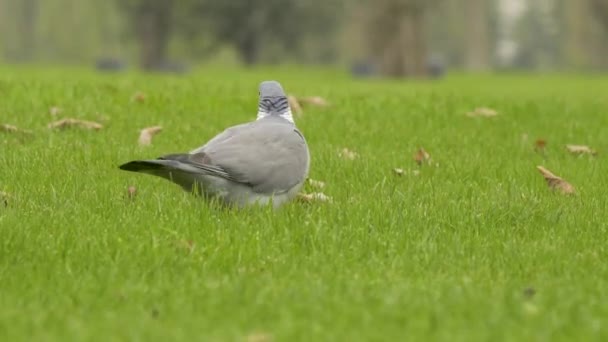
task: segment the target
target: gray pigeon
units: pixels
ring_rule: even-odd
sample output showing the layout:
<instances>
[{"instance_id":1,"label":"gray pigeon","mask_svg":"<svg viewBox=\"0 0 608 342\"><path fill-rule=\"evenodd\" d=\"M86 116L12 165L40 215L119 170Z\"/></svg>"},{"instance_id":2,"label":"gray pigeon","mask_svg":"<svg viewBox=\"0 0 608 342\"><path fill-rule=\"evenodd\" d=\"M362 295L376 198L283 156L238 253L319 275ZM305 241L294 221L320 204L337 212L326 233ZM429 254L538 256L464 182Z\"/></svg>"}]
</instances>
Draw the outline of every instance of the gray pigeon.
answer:
<instances>
[{"instance_id":1,"label":"gray pigeon","mask_svg":"<svg viewBox=\"0 0 608 342\"><path fill-rule=\"evenodd\" d=\"M231 127L216 136L204 145L187 153L166 155L157 159L132 161L120 166L122 170L145 173L165 178L181 186L187 191L204 196L209 199L216 198L228 206L244 207L251 204L268 204L270 201L275 208L294 198L302 186L308 174L310 162L310 156L305 138L295 125L286 95L279 83L275 81L263 81L259 87L259 99L257 120Z\"/></svg>"}]
</instances>

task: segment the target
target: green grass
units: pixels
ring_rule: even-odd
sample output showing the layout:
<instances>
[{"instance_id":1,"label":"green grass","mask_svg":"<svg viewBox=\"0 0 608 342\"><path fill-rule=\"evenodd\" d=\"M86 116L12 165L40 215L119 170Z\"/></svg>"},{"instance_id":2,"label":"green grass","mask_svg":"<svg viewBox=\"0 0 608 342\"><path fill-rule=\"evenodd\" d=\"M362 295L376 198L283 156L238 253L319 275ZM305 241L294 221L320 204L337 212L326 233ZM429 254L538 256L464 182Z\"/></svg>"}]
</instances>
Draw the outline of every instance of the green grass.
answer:
<instances>
[{"instance_id":1,"label":"green grass","mask_svg":"<svg viewBox=\"0 0 608 342\"><path fill-rule=\"evenodd\" d=\"M98 75L83 70L0 69L0 121L35 131L31 138L0 132L0 189L10 194L7 207L0 206L0 341L53 341L174 340L242 341L258 334L277 341L440 341L587 341L608 339L608 281L607 224L608 79L597 76L453 75L442 81L408 81L352 80L338 72L311 69L201 70L187 76ZM184 151L200 145L226 127L255 118L258 81L277 77L292 94L325 96L333 105L328 109L309 109L296 121L308 140L312 157L311 178L327 182L324 191L334 203L290 204L276 212L268 209L233 211L219 209L189 195L163 179L119 171L117 165L130 160ZM61 116L103 121L105 128L97 132L78 130L54 132L47 129L52 105L62 108ZM534 166L542 164L577 187L575 196L563 196L550 191ZM417 170L411 155L422 145L438 165L421 167L419 175L394 176L391 169ZM146 149L137 145L138 129L159 124L165 128ZM600 152L597 158L571 156L563 148L568 143L588 144ZM497 109L501 114L493 118L470 119L463 114L479 105ZM336 152L345 146L359 153L358 160L340 160ZM545 156L534 152L533 143L538 137L549 141ZM129 101L137 90L148 95L143 103ZM129 185L139 189L135 200L125 198ZM527 288L534 288L535 296L524 295Z\"/></svg>"}]
</instances>

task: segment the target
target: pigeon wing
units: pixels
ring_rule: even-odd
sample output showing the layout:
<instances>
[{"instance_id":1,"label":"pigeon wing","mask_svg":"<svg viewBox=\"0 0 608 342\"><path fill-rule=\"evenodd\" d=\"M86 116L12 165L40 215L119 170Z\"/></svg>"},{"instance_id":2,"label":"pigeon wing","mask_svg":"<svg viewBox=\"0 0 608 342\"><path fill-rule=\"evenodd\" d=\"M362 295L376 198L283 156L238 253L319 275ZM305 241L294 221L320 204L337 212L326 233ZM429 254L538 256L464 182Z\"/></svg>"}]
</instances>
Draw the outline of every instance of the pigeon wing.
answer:
<instances>
[{"instance_id":1,"label":"pigeon wing","mask_svg":"<svg viewBox=\"0 0 608 342\"><path fill-rule=\"evenodd\" d=\"M309 162L309 155L306 142L302 135L292 124L278 120L262 120L234 127L222 133L197 151L192 159L200 159L197 163L205 171L227 179L251 186L254 191L261 193L278 193L286 191L304 180L308 172Z\"/></svg>"}]
</instances>

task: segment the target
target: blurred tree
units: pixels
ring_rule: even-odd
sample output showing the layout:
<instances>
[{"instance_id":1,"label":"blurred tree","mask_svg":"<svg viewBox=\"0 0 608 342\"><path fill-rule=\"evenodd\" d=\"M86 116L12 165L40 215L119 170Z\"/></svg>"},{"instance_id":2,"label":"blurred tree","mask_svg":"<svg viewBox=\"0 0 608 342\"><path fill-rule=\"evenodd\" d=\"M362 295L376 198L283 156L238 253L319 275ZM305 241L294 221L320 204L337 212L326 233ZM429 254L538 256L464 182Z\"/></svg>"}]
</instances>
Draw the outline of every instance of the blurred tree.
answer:
<instances>
[{"instance_id":1,"label":"blurred tree","mask_svg":"<svg viewBox=\"0 0 608 342\"><path fill-rule=\"evenodd\" d=\"M561 46L565 61L565 65L577 68L592 69L604 69L608 68L608 29L608 0L582 0L578 1L562 0L557 2L561 11L561 16L564 22L563 28L564 34L564 41Z\"/></svg>"},{"instance_id":2,"label":"blurred tree","mask_svg":"<svg viewBox=\"0 0 608 342\"><path fill-rule=\"evenodd\" d=\"M3 32L2 36L5 56L10 60L22 62L31 60L35 57L36 43L37 38L36 33L38 25L39 0L21 0L17 2L7 0L2 2L1 7L3 17L0 19L3 23Z\"/></svg>"},{"instance_id":3,"label":"blurred tree","mask_svg":"<svg viewBox=\"0 0 608 342\"><path fill-rule=\"evenodd\" d=\"M487 70L490 66L490 57L489 59L490 49L489 25L488 21L490 11L489 6L490 2L487 0L467 0L465 5L466 25L466 43L467 47L466 54L466 67L470 70L478 71L483 70Z\"/></svg>"},{"instance_id":4,"label":"blurred tree","mask_svg":"<svg viewBox=\"0 0 608 342\"><path fill-rule=\"evenodd\" d=\"M434 10L429 12L428 21L428 43L430 51L444 58L449 64L459 66L464 65L467 40L465 26L466 28L466 14L462 9L462 5L461 0L443 0Z\"/></svg>"},{"instance_id":5,"label":"blurred tree","mask_svg":"<svg viewBox=\"0 0 608 342\"><path fill-rule=\"evenodd\" d=\"M557 13L559 8L555 1L550 0L548 1L534 1L528 2L526 10L518 20L515 32L518 45L518 53L514 64L519 67L534 69L535 68L549 68L559 65L561 52L560 51L562 42L559 27L559 16ZM573 5L579 6L580 2L567 0ZM577 48L573 50L577 52L584 50ZM575 11L575 8L570 8L569 11Z\"/></svg>"},{"instance_id":6,"label":"blurred tree","mask_svg":"<svg viewBox=\"0 0 608 342\"><path fill-rule=\"evenodd\" d=\"M326 62L358 60L364 62L374 61L378 71L395 76L424 75L428 72L428 55L437 56L455 67L481 69L493 64L494 49L498 44L502 52L506 41L520 66L537 67L608 67L608 0L305 0L117 0L108 2L93 0L0 0L0 52L8 61L32 60L83 63L90 63L100 56L130 58L138 48L140 64L147 69L165 68L168 54L199 60L216 57L219 51L233 50L244 63L275 62ZM525 10L524 14L507 15L502 11L505 3L517 3ZM510 28L507 34L502 31L506 21ZM503 57L506 66L513 57ZM342 45L337 44L338 37L343 39Z\"/></svg>"},{"instance_id":7,"label":"blurred tree","mask_svg":"<svg viewBox=\"0 0 608 342\"><path fill-rule=\"evenodd\" d=\"M495 50L499 36L499 13L497 4L498 0L467 0L463 4L463 0L441 0L428 12L428 35L429 49L433 55L444 58L450 65L466 68L470 70L486 70L494 65Z\"/></svg>"},{"instance_id":8,"label":"blurred tree","mask_svg":"<svg viewBox=\"0 0 608 342\"><path fill-rule=\"evenodd\" d=\"M38 0L22 0L21 5L21 11L22 19L20 23L19 28L21 46L18 58L24 61L30 60L34 58L36 43L36 33L39 4Z\"/></svg>"},{"instance_id":9,"label":"blurred tree","mask_svg":"<svg viewBox=\"0 0 608 342\"><path fill-rule=\"evenodd\" d=\"M607 29L608 29L608 0L591 0L591 2L592 12L603 26Z\"/></svg>"},{"instance_id":10,"label":"blurred tree","mask_svg":"<svg viewBox=\"0 0 608 342\"><path fill-rule=\"evenodd\" d=\"M227 45L233 47L242 61L247 65L258 63L261 59L272 60L274 50L278 53L280 58L291 56L298 58L304 55L310 56L310 50L305 49L305 43L316 37L318 47L323 47L322 41L330 38L340 22L336 14L343 0L313 0L305 1L259 0L228 1L224 0L116 0L121 10L132 25L133 32L140 47L141 63L144 69L155 69L164 62L170 38L176 36L190 43L192 49L204 54ZM316 54L319 58L330 55L331 44L325 44L325 50Z\"/></svg>"},{"instance_id":11,"label":"blurred tree","mask_svg":"<svg viewBox=\"0 0 608 342\"><path fill-rule=\"evenodd\" d=\"M249 65L259 62L262 58L272 59L272 56L264 56L270 51L277 50L281 52L281 57L290 56L297 56L307 52L303 45L307 38L316 37L328 38L335 31L340 21L335 18L343 0L313 0L305 1L259 0L229 1L220 0L185 0L186 5L180 17L181 28L190 38L197 38L203 32L206 38L212 41L211 46L228 45L234 47L244 64Z\"/></svg>"},{"instance_id":12,"label":"blurred tree","mask_svg":"<svg viewBox=\"0 0 608 342\"><path fill-rule=\"evenodd\" d=\"M564 42L561 47L563 52L565 63L571 67L580 68L587 64L587 44L585 40L587 28L585 14L587 11L589 2L586 0L575 1L565 0L559 3L562 18L564 23L562 28L564 32Z\"/></svg>"},{"instance_id":13,"label":"blurred tree","mask_svg":"<svg viewBox=\"0 0 608 342\"><path fill-rule=\"evenodd\" d=\"M393 77L426 76L428 72L427 63L428 59L427 50L426 14L433 4L437 4L437 0L378 0L373 2L369 1L364 4L368 9L369 18L367 35L369 47L378 63L382 74Z\"/></svg>"},{"instance_id":14,"label":"blurred tree","mask_svg":"<svg viewBox=\"0 0 608 342\"><path fill-rule=\"evenodd\" d=\"M591 20L590 26L591 36L591 45L592 49L589 53L591 54L591 60L592 66L604 69L608 69L608 0L586 0L590 2L589 6L594 20Z\"/></svg>"},{"instance_id":15,"label":"blurred tree","mask_svg":"<svg viewBox=\"0 0 608 342\"><path fill-rule=\"evenodd\" d=\"M174 0L117 0L121 10L126 14L127 19L131 25L135 37L139 46L139 54L140 66L145 70L154 70L161 69L167 61L168 46L173 27L173 18Z\"/></svg>"}]
</instances>

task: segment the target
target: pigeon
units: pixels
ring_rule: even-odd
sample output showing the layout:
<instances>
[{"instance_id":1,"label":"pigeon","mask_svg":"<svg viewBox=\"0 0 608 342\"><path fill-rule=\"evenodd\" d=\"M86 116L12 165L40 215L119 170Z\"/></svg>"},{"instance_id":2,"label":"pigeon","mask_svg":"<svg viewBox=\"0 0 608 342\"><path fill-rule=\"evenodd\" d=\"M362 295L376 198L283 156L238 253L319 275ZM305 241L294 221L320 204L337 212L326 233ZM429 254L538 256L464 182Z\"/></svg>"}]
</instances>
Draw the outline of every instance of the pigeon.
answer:
<instances>
[{"instance_id":1,"label":"pigeon","mask_svg":"<svg viewBox=\"0 0 608 342\"><path fill-rule=\"evenodd\" d=\"M271 204L275 209L290 201L297 195L308 175L310 164L310 155L307 143L303 135L295 125L287 97L280 83L276 81L264 81L259 84L259 96L258 111L256 120L228 128L210 140L206 144L187 153L169 154L156 159L131 161L119 166L121 170L143 173L161 177L180 185L184 190L211 200L217 199L221 203L229 206L241 208L255 204L264 205Z\"/></svg>"}]
</instances>

